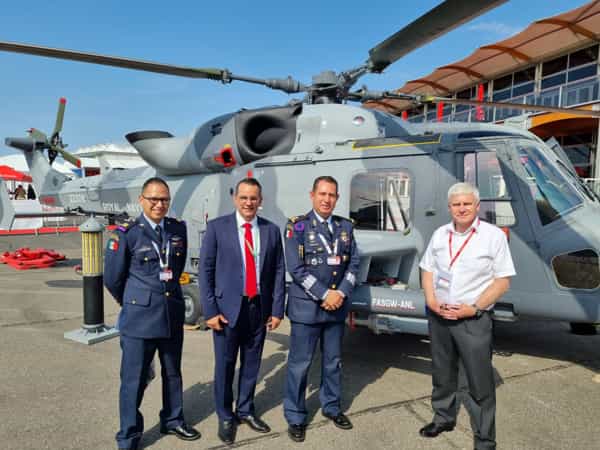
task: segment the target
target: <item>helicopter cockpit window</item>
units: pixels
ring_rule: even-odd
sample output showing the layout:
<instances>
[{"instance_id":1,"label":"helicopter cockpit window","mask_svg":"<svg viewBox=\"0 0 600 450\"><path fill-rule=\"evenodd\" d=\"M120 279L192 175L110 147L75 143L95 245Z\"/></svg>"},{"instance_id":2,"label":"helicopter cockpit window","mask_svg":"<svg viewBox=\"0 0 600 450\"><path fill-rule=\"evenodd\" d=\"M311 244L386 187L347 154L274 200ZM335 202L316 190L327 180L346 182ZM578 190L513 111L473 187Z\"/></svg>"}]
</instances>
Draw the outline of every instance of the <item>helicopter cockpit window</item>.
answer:
<instances>
[{"instance_id":1,"label":"helicopter cockpit window","mask_svg":"<svg viewBox=\"0 0 600 450\"><path fill-rule=\"evenodd\" d=\"M412 180L408 172L400 170L379 170L355 175L351 180L350 216L355 222L355 228L359 229L389 231L405 231L409 230L411 199L411 192Z\"/></svg>"},{"instance_id":2,"label":"helicopter cockpit window","mask_svg":"<svg viewBox=\"0 0 600 450\"><path fill-rule=\"evenodd\" d=\"M520 145L518 148L520 161L526 172L528 184L532 195L536 203L538 214L543 225L547 225L577 206L584 201L569 181L546 157L541 150L532 145Z\"/></svg>"},{"instance_id":3,"label":"helicopter cockpit window","mask_svg":"<svg viewBox=\"0 0 600 450\"><path fill-rule=\"evenodd\" d=\"M480 217L487 222L500 226L511 226L515 224L515 216L510 201L509 195L497 156L495 152L478 152L474 153L467 153L464 157L464 181L477 186L480 192Z\"/></svg>"}]
</instances>

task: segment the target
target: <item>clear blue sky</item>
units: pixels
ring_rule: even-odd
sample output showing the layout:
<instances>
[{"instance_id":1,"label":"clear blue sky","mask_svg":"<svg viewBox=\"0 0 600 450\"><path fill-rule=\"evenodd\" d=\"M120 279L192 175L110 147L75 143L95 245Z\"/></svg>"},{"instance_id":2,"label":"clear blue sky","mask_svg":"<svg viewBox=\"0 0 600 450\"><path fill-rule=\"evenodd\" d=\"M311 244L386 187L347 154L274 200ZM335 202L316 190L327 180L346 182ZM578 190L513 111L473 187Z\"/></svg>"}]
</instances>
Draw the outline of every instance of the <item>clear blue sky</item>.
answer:
<instances>
[{"instance_id":1,"label":"clear blue sky","mask_svg":"<svg viewBox=\"0 0 600 450\"><path fill-rule=\"evenodd\" d=\"M29 43L189 66L227 68L234 73L267 78L291 75L303 82L310 82L311 76L325 69L338 71L357 66L366 60L369 49L439 3L435 0L370 2L350 0L335 2L308 0L297 2L271 1L159 1L149 0L45 1L31 0L27 2L4 1L1 8L0 40ZM5 136L25 136L25 130L33 126L49 133L53 127L58 98L64 95L68 100L62 137L71 149L106 142L123 143L125 133L147 129L167 130L176 135L186 135L209 118L230 111L285 103L291 97L264 87L235 82L225 86L210 80L196 80L31 56L0 52L0 155L14 152L3 145ZM534 20L558 14L584 4L584 0L512 0L405 57L387 69L386 74L365 76L358 82L375 89L392 89L402 86L405 81L427 75L437 67L463 58L480 46L494 42L521 30Z\"/></svg>"}]
</instances>

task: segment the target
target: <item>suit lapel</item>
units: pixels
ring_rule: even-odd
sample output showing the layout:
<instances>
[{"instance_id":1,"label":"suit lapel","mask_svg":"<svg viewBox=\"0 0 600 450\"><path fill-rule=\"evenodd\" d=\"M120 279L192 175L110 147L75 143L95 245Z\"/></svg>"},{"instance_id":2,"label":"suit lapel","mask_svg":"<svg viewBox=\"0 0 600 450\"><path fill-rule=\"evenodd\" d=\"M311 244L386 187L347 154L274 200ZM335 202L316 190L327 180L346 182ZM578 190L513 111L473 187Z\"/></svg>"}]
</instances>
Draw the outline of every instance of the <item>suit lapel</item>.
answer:
<instances>
[{"instance_id":1,"label":"suit lapel","mask_svg":"<svg viewBox=\"0 0 600 450\"><path fill-rule=\"evenodd\" d=\"M332 218L332 222L331 220L333 232L332 234L333 238L333 242L335 242L336 239L338 239L340 233L341 227L341 225L339 221Z\"/></svg>"},{"instance_id":2,"label":"suit lapel","mask_svg":"<svg viewBox=\"0 0 600 450\"><path fill-rule=\"evenodd\" d=\"M163 235L164 241L163 246L164 244L165 248L169 247L169 259L168 263L171 268L171 262L173 258L173 250L171 247L172 228L171 223L171 219L167 219L165 216L164 221L164 230Z\"/></svg>"},{"instance_id":3,"label":"suit lapel","mask_svg":"<svg viewBox=\"0 0 600 450\"><path fill-rule=\"evenodd\" d=\"M171 225L171 219L164 218L164 234L165 244L169 243L172 236Z\"/></svg>"},{"instance_id":4,"label":"suit lapel","mask_svg":"<svg viewBox=\"0 0 600 450\"><path fill-rule=\"evenodd\" d=\"M260 245L260 259L259 257L260 265L260 273L261 275L263 270L267 249L269 244L268 239L268 227L266 223L258 216L257 221L259 227Z\"/></svg>"},{"instance_id":5,"label":"suit lapel","mask_svg":"<svg viewBox=\"0 0 600 450\"><path fill-rule=\"evenodd\" d=\"M319 221L316 216L313 209L306 215L309 217L310 221L310 226L312 227L313 231L317 232L319 231L318 227L319 223Z\"/></svg>"},{"instance_id":6,"label":"suit lapel","mask_svg":"<svg viewBox=\"0 0 600 450\"><path fill-rule=\"evenodd\" d=\"M234 213L228 217L230 222L229 227L230 231L225 235L229 236L232 234L235 238L231 241L235 250L234 251L237 256L239 263L240 270L243 272L244 271L243 258L240 247L239 232L237 225L236 214Z\"/></svg>"}]
</instances>

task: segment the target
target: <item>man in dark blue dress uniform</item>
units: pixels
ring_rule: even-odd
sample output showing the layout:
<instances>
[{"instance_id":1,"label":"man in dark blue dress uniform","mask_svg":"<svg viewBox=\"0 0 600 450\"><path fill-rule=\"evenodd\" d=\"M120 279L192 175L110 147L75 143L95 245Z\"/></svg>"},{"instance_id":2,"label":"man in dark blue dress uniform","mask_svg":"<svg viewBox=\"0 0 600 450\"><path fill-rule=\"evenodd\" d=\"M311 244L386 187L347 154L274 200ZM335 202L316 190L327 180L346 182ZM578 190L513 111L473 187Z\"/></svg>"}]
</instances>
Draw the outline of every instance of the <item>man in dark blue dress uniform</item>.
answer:
<instances>
[{"instance_id":1,"label":"man in dark blue dress uniform","mask_svg":"<svg viewBox=\"0 0 600 450\"><path fill-rule=\"evenodd\" d=\"M145 181L139 200L144 212L138 218L124 223L109 237L105 258L104 284L122 308L119 319L122 355L121 366L121 382L119 402L120 416L120 429L116 436L118 449L137 449L144 427L143 418L139 409L147 383L149 367L157 350L161 364L163 408L160 413L160 431L164 434L173 434L183 440L196 440L201 434L184 423L183 412L181 364L185 307L179 280L185 265L187 250L187 236L185 223L166 217L170 201L169 187L164 180L155 177Z\"/></svg>"},{"instance_id":2,"label":"man in dark blue dress uniform","mask_svg":"<svg viewBox=\"0 0 600 450\"><path fill-rule=\"evenodd\" d=\"M351 421L341 412L341 348L346 316L349 308L349 296L356 283L359 264L359 257L353 234L353 225L351 220L332 215L339 195L337 181L332 177L324 176L316 178L310 195L314 209L306 215L289 219L286 228L286 263L293 280L288 292L287 314L291 321L291 331L284 408L285 417L289 425L288 434L293 441L300 442L305 439L307 413L305 403L305 396L308 373L316 346L319 339L322 355L322 375L320 391L321 412L341 429L352 429Z\"/></svg>"}]
</instances>

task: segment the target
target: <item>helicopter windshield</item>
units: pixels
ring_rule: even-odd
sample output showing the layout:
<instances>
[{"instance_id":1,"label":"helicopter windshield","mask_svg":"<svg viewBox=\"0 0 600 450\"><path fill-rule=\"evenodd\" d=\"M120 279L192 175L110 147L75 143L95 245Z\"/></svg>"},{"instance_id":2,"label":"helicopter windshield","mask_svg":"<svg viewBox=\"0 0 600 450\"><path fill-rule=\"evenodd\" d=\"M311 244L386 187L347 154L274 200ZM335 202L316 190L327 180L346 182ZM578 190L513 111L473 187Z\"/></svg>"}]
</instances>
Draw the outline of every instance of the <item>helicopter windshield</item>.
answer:
<instances>
[{"instance_id":1,"label":"helicopter windshield","mask_svg":"<svg viewBox=\"0 0 600 450\"><path fill-rule=\"evenodd\" d=\"M547 225L554 221L583 202L582 198L566 177L548 160L543 151L533 144L529 143L518 144L519 159L525 170L530 191L536 203L538 214L543 225Z\"/></svg>"}]
</instances>

